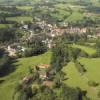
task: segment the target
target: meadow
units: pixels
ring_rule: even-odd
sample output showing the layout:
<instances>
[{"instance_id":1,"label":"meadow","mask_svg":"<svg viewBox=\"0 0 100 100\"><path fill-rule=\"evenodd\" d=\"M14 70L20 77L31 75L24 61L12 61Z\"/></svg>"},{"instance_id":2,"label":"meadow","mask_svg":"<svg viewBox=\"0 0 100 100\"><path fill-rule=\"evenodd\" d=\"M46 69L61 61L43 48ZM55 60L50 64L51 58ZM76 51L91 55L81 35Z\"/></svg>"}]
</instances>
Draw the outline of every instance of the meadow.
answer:
<instances>
[{"instance_id":1,"label":"meadow","mask_svg":"<svg viewBox=\"0 0 100 100\"><path fill-rule=\"evenodd\" d=\"M7 17L6 20L11 21L21 22L22 21L32 21L32 17L26 16L19 16L17 17Z\"/></svg>"},{"instance_id":2,"label":"meadow","mask_svg":"<svg viewBox=\"0 0 100 100\"><path fill-rule=\"evenodd\" d=\"M17 6L16 8L20 10L24 10L28 11L32 9L34 7L30 6Z\"/></svg>"},{"instance_id":3,"label":"meadow","mask_svg":"<svg viewBox=\"0 0 100 100\"><path fill-rule=\"evenodd\" d=\"M95 87L91 87L88 85L88 81L92 81L90 80L100 83L100 74L98 70L100 70L100 58L97 59L97 58L94 59L82 58L80 59L81 65L82 63L87 71L84 75L81 75L76 68L73 62L71 62L66 66L63 68L63 71L67 74L68 80L64 81L66 84L72 87L79 87L83 90L87 90L87 96L91 98L91 100L100 100L100 98L97 97L98 91L100 90L100 86Z\"/></svg>"},{"instance_id":4,"label":"meadow","mask_svg":"<svg viewBox=\"0 0 100 100\"><path fill-rule=\"evenodd\" d=\"M76 48L77 48L81 49L90 55L95 53L97 51L95 49L87 46L79 45L73 44L73 47Z\"/></svg>"},{"instance_id":5,"label":"meadow","mask_svg":"<svg viewBox=\"0 0 100 100\"><path fill-rule=\"evenodd\" d=\"M12 26L12 24L0 24L0 28L6 28Z\"/></svg>"}]
</instances>

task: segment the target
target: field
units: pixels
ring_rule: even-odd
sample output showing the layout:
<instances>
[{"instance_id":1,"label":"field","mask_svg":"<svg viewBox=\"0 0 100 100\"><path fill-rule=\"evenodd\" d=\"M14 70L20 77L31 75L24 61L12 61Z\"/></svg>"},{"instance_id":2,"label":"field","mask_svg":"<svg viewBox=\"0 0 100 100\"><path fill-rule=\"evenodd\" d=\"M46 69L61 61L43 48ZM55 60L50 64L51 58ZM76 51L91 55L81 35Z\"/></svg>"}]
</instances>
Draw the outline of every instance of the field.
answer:
<instances>
[{"instance_id":1,"label":"field","mask_svg":"<svg viewBox=\"0 0 100 100\"><path fill-rule=\"evenodd\" d=\"M12 26L12 24L0 24L0 28L6 28Z\"/></svg>"},{"instance_id":2,"label":"field","mask_svg":"<svg viewBox=\"0 0 100 100\"><path fill-rule=\"evenodd\" d=\"M23 21L32 21L32 17L26 17L20 16L18 17L10 17L6 18L7 20L20 22Z\"/></svg>"},{"instance_id":3,"label":"field","mask_svg":"<svg viewBox=\"0 0 100 100\"><path fill-rule=\"evenodd\" d=\"M17 6L17 9L22 10L26 10L27 11L32 9L32 6Z\"/></svg>"},{"instance_id":4,"label":"field","mask_svg":"<svg viewBox=\"0 0 100 100\"><path fill-rule=\"evenodd\" d=\"M73 47L82 49L84 51L90 55L95 53L97 51L93 48L91 48L87 46L78 45L74 44Z\"/></svg>"},{"instance_id":5,"label":"field","mask_svg":"<svg viewBox=\"0 0 100 100\"><path fill-rule=\"evenodd\" d=\"M83 75L82 75L79 73L74 65L74 63L72 62L69 63L67 67L66 65L63 69L63 70L67 75L67 76L69 79L65 81L65 83L72 87L79 87L83 90L87 90L88 91L87 94L90 98L91 96L91 100L100 100L100 98L97 98L97 94L99 89L100 91L100 86L96 87L92 87L88 86L88 81L92 80L93 81L100 83L100 74L98 70L100 70L100 58L98 59L93 59L81 58L80 61L84 66L86 68L87 72Z\"/></svg>"},{"instance_id":6,"label":"field","mask_svg":"<svg viewBox=\"0 0 100 100\"><path fill-rule=\"evenodd\" d=\"M98 83L100 83L100 78L99 80L100 74L98 71L100 67L99 68L100 64L100 58L94 58L96 59L92 58L80 58L79 61L80 61L83 66L84 64L85 70L86 68L86 73L83 75L80 74L76 68L73 62L71 62L66 66L63 68L63 71L67 74L68 80L64 81L66 84L72 87L79 87L83 90L87 90L87 94L90 98L91 96L91 100L99 100L100 98L97 97L98 91L100 90L100 86L96 87L91 87L88 85L88 81L94 81ZM79 45L74 44L73 47L82 49L83 50L89 54L90 55L96 52L95 49L85 46Z\"/></svg>"}]
</instances>

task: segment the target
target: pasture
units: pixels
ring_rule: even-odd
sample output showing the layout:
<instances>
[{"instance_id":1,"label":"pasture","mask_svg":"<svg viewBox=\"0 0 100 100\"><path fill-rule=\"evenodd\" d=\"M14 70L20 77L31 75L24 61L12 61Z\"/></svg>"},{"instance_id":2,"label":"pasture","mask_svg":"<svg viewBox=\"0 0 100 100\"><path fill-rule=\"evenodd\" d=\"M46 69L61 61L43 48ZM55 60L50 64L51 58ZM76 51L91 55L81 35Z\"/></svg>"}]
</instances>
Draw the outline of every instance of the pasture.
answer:
<instances>
[{"instance_id":1,"label":"pasture","mask_svg":"<svg viewBox=\"0 0 100 100\"><path fill-rule=\"evenodd\" d=\"M80 48L81 49L90 55L95 53L97 51L95 49L87 46L79 45L73 44L73 47L76 48Z\"/></svg>"},{"instance_id":2,"label":"pasture","mask_svg":"<svg viewBox=\"0 0 100 100\"><path fill-rule=\"evenodd\" d=\"M92 81L91 80L99 83L100 85L100 74L98 70L100 70L100 58L90 59L86 58L82 58L78 61L82 62L80 63L83 64L86 70L87 70L85 74L83 75L80 74L76 68L73 62L70 62L67 67L66 65L63 69L63 71L67 74L68 80L64 81L66 84L72 87L79 87L83 90L87 90L87 96L91 98L91 100L100 100L100 98L97 97L98 91L100 90L100 86L95 87L91 87L88 85L88 81Z\"/></svg>"},{"instance_id":3,"label":"pasture","mask_svg":"<svg viewBox=\"0 0 100 100\"><path fill-rule=\"evenodd\" d=\"M11 27L13 25L11 24L0 24L0 28L4 28Z\"/></svg>"},{"instance_id":4,"label":"pasture","mask_svg":"<svg viewBox=\"0 0 100 100\"><path fill-rule=\"evenodd\" d=\"M6 20L11 21L21 22L22 21L32 21L32 17L23 16L20 16L16 17L10 17L6 18Z\"/></svg>"}]
</instances>

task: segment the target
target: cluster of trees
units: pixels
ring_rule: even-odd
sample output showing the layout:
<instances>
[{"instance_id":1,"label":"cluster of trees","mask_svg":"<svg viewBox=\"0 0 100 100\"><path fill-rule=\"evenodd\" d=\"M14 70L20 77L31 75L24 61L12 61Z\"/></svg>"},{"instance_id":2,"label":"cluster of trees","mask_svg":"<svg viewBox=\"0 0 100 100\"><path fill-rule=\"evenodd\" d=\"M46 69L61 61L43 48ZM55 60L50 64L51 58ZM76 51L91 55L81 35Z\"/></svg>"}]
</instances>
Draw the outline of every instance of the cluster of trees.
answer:
<instances>
[{"instance_id":1,"label":"cluster of trees","mask_svg":"<svg viewBox=\"0 0 100 100\"><path fill-rule=\"evenodd\" d=\"M100 40L98 39L96 43L96 52L99 57L100 57Z\"/></svg>"},{"instance_id":2,"label":"cluster of trees","mask_svg":"<svg viewBox=\"0 0 100 100\"><path fill-rule=\"evenodd\" d=\"M25 46L26 48L24 52L23 53L21 52L17 52L17 55L20 56L18 57L23 56L27 57L34 56L45 53L47 50L48 49L46 44L42 41L44 39L40 38L42 37L37 35L35 36L29 40L25 42Z\"/></svg>"},{"instance_id":3,"label":"cluster of trees","mask_svg":"<svg viewBox=\"0 0 100 100\"><path fill-rule=\"evenodd\" d=\"M83 99L87 100L91 100L90 99L86 97L86 93L85 93L78 88L73 88L69 87L64 84L63 85L62 83L60 88L56 88L51 89L50 87L43 85L39 85L41 86L34 85L33 88L29 85L25 86L24 88L20 85L19 84L16 88L16 92L18 92L17 96L14 95L14 98L16 98L16 100L68 100L66 99L71 100L85 100ZM60 93L58 93L58 89L59 89Z\"/></svg>"},{"instance_id":4,"label":"cluster of trees","mask_svg":"<svg viewBox=\"0 0 100 100\"><path fill-rule=\"evenodd\" d=\"M9 72L13 70L11 66L12 66L12 60L8 55L3 48L0 48L0 77L5 75L9 73ZM13 68L14 68L14 67L13 66Z\"/></svg>"},{"instance_id":5,"label":"cluster of trees","mask_svg":"<svg viewBox=\"0 0 100 100\"><path fill-rule=\"evenodd\" d=\"M52 48L52 52L51 63L52 68L53 66L53 71L55 68L56 71L60 71L64 65L65 65L72 60L72 61L76 62L78 57L88 57L88 54L81 50L82 49L77 48L73 48L71 45L72 42L69 42L67 38L64 36L61 37L56 40L54 48Z\"/></svg>"},{"instance_id":6,"label":"cluster of trees","mask_svg":"<svg viewBox=\"0 0 100 100\"><path fill-rule=\"evenodd\" d=\"M83 65L79 62L77 61L78 60L74 61L76 69L78 70L78 73L79 71L82 76L86 71L87 70L83 67L85 66Z\"/></svg>"},{"instance_id":7,"label":"cluster of trees","mask_svg":"<svg viewBox=\"0 0 100 100\"><path fill-rule=\"evenodd\" d=\"M69 53L70 49L68 46L68 45L67 41L63 41L65 40L61 38L58 38L55 43L54 49L53 47L52 50L52 54L51 61L51 65L53 69L53 70L58 71L60 71L65 64L68 64L66 63L70 61L70 57Z\"/></svg>"},{"instance_id":8,"label":"cluster of trees","mask_svg":"<svg viewBox=\"0 0 100 100\"><path fill-rule=\"evenodd\" d=\"M96 87L100 84L99 83L91 80L89 82L88 80L88 85L92 87Z\"/></svg>"},{"instance_id":9,"label":"cluster of trees","mask_svg":"<svg viewBox=\"0 0 100 100\"><path fill-rule=\"evenodd\" d=\"M91 56L95 58L97 57L100 57L100 42L99 37L96 42L95 49L96 47L96 53L95 53Z\"/></svg>"},{"instance_id":10,"label":"cluster of trees","mask_svg":"<svg viewBox=\"0 0 100 100\"><path fill-rule=\"evenodd\" d=\"M0 13L2 17L11 17L20 16L26 14L26 11L20 10L15 7L17 6L8 6L10 7L4 6L0 6L0 10L1 12Z\"/></svg>"},{"instance_id":11,"label":"cluster of trees","mask_svg":"<svg viewBox=\"0 0 100 100\"><path fill-rule=\"evenodd\" d=\"M70 21L69 26L77 27L76 26L81 28L82 27L91 27L89 26L93 27L97 25L98 23L98 19L94 20L92 18L88 17L84 17L82 20L74 21L75 22L71 22Z\"/></svg>"},{"instance_id":12,"label":"cluster of trees","mask_svg":"<svg viewBox=\"0 0 100 100\"><path fill-rule=\"evenodd\" d=\"M6 28L4 29L0 29L0 41L1 43L8 42L12 41L12 42L17 40L18 38L19 40L19 36L17 32L16 34L16 29L14 28Z\"/></svg>"},{"instance_id":13,"label":"cluster of trees","mask_svg":"<svg viewBox=\"0 0 100 100\"><path fill-rule=\"evenodd\" d=\"M41 54L47 51L47 45L46 44L42 42L42 40L40 36L37 36L33 37L34 38L30 41L28 41L27 45L29 49L27 49L25 53L27 54L25 54L27 57L28 51L28 50L31 51L31 55L36 55Z\"/></svg>"},{"instance_id":14,"label":"cluster of trees","mask_svg":"<svg viewBox=\"0 0 100 100\"><path fill-rule=\"evenodd\" d=\"M8 72L9 67L10 63L10 59L7 55L3 55L0 61L0 76L4 75L7 71Z\"/></svg>"},{"instance_id":15,"label":"cluster of trees","mask_svg":"<svg viewBox=\"0 0 100 100\"><path fill-rule=\"evenodd\" d=\"M64 36L69 42L70 43L82 43L87 41L88 40L87 35L88 34L79 34L75 33L75 34L64 33L64 34L63 38Z\"/></svg>"}]
</instances>

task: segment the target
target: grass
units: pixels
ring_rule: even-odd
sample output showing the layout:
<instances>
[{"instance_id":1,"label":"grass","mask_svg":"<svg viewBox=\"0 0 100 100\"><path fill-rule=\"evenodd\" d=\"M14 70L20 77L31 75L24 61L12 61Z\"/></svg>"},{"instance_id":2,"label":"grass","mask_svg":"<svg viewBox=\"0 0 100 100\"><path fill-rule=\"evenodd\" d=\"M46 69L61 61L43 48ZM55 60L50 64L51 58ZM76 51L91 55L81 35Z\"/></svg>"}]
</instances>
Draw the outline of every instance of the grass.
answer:
<instances>
[{"instance_id":1,"label":"grass","mask_svg":"<svg viewBox=\"0 0 100 100\"><path fill-rule=\"evenodd\" d=\"M99 79L100 75L100 74L98 70L100 70L100 58L93 59L81 58L80 61L84 66L86 68L87 72L82 76L77 70L73 62L70 62L67 67L66 65L63 69L63 70L67 75L67 76L69 79L65 81L65 83L72 87L79 87L83 90L87 90L88 93L87 94L90 98L91 96L91 100L100 100L97 96L98 91L100 88L100 86L98 87L93 88L93 87L88 86L88 81L91 80L95 81L96 82L100 83L100 77Z\"/></svg>"},{"instance_id":2,"label":"grass","mask_svg":"<svg viewBox=\"0 0 100 100\"><path fill-rule=\"evenodd\" d=\"M72 22L77 21L83 19L84 15L83 14L78 12L79 11L73 11L73 13L65 20L69 22L72 21Z\"/></svg>"},{"instance_id":3,"label":"grass","mask_svg":"<svg viewBox=\"0 0 100 100\"><path fill-rule=\"evenodd\" d=\"M79 9L81 12L82 8L83 7L79 6L71 5L67 3L63 4L64 3L59 4L59 3L55 5L55 8L58 9L59 13L60 14L55 15L58 16L63 15L61 16L66 15L67 16L65 20L66 21L70 22L71 20L72 22L77 21L83 19L84 15L83 13L79 12ZM70 14L71 12L72 10L72 14ZM61 10L61 14L60 12ZM71 10L71 11L70 12L70 10Z\"/></svg>"},{"instance_id":4,"label":"grass","mask_svg":"<svg viewBox=\"0 0 100 100\"><path fill-rule=\"evenodd\" d=\"M32 9L34 7L30 6L17 6L17 9L22 10L27 10L28 11Z\"/></svg>"},{"instance_id":5,"label":"grass","mask_svg":"<svg viewBox=\"0 0 100 100\"><path fill-rule=\"evenodd\" d=\"M32 21L32 17L26 17L21 16L17 17L8 17L7 20L19 22L24 21Z\"/></svg>"},{"instance_id":6,"label":"grass","mask_svg":"<svg viewBox=\"0 0 100 100\"><path fill-rule=\"evenodd\" d=\"M0 24L0 28L6 28L12 26L12 24Z\"/></svg>"},{"instance_id":7,"label":"grass","mask_svg":"<svg viewBox=\"0 0 100 100\"><path fill-rule=\"evenodd\" d=\"M19 81L21 79L26 75L29 73L28 68L29 66L33 67L38 64L44 63L49 64L51 52L48 52L44 54L39 56L32 57L26 58L18 59L18 62L14 64L18 65L18 66L15 72L12 73L7 76L0 78L0 80L4 80L4 82L0 84L0 96L1 100L12 100L12 96L13 94L14 88Z\"/></svg>"},{"instance_id":8,"label":"grass","mask_svg":"<svg viewBox=\"0 0 100 100\"><path fill-rule=\"evenodd\" d=\"M96 50L90 47L79 45L74 44L73 47L82 49L84 51L90 55L95 53L96 51Z\"/></svg>"}]
</instances>

